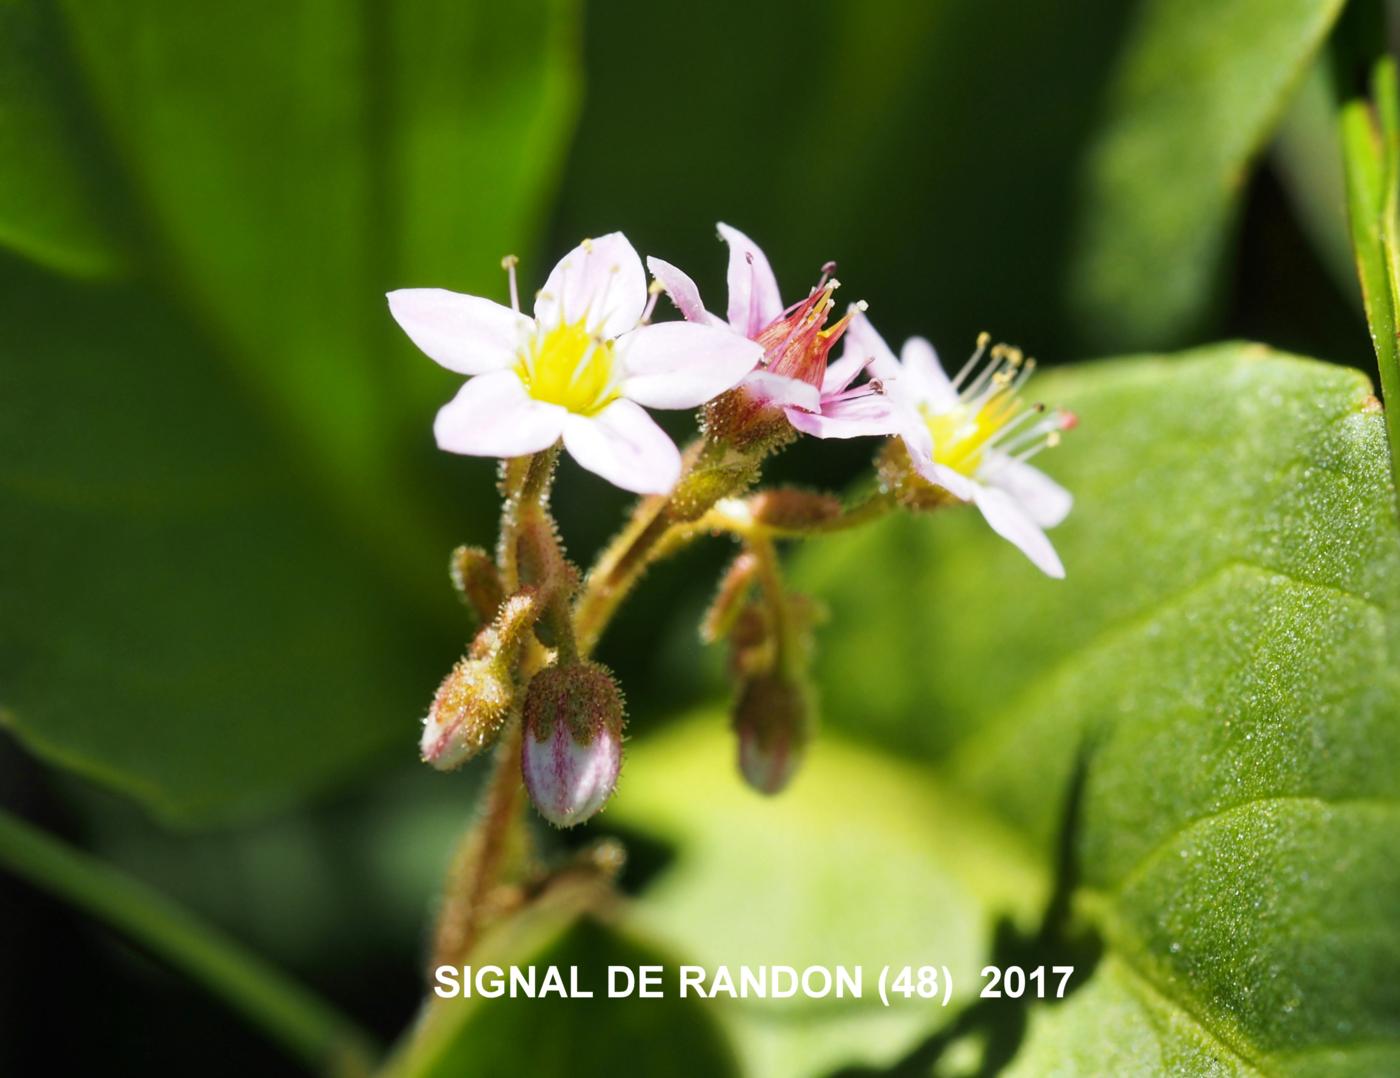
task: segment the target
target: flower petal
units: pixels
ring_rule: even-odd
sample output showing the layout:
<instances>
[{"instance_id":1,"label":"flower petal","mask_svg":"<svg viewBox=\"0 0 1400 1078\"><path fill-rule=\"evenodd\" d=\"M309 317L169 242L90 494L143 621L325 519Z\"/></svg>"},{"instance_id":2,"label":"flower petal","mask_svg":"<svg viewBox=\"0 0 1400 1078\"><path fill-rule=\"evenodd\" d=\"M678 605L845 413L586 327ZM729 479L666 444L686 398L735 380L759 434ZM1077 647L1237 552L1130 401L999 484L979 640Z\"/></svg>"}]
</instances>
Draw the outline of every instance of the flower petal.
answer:
<instances>
[{"instance_id":1,"label":"flower petal","mask_svg":"<svg viewBox=\"0 0 1400 1078\"><path fill-rule=\"evenodd\" d=\"M923 337L914 337L907 340L901 349L902 375L909 392L917 399L929 404L936 410L948 410L958 406L959 394L942 368L933 345Z\"/></svg>"},{"instance_id":2,"label":"flower petal","mask_svg":"<svg viewBox=\"0 0 1400 1078\"><path fill-rule=\"evenodd\" d=\"M850 364L857 370L869 364L873 376L884 380L896 380L903 373L894 353L863 312L856 312L847 328L844 337L842 357L833 367Z\"/></svg>"},{"instance_id":3,"label":"flower petal","mask_svg":"<svg viewBox=\"0 0 1400 1078\"><path fill-rule=\"evenodd\" d=\"M662 285L672 302L687 321L709 324L715 319L704 307L698 288L692 278L677 267L658 258L647 256L647 265L654 278Z\"/></svg>"},{"instance_id":4,"label":"flower petal","mask_svg":"<svg viewBox=\"0 0 1400 1078\"><path fill-rule=\"evenodd\" d=\"M445 368L462 374L475 375L510 367L514 363L519 346L534 328L531 319L491 300L435 288L395 290L387 294L391 314L414 343L427 355Z\"/></svg>"},{"instance_id":5,"label":"flower petal","mask_svg":"<svg viewBox=\"0 0 1400 1078\"><path fill-rule=\"evenodd\" d=\"M475 377L466 382L454 398L438 412L434 425L437 444L443 450L461 454L502 458L518 456L540 451L552 445L562 434L567 413L562 407L531 399L514 371L498 371Z\"/></svg>"},{"instance_id":6,"label":"flower petal","mask_svg":"<svg viewBox=\"0 0 1400 1078\"><path fill-rule=\"evenodd\" d=\"M916 469L926 481L944 489L962 501L974 501L979 484L956 470L932 460L932 439L925 426L923 437L919 437L917 430L905 429L900 432Z\"/></svg>"},{"instance_id":7,"label":"flower petal","mask_svg":"<svg viewBox=\"0 0 1400 1078\"><path fill-rule=\"evenodd\" d=\"M536 320L546 329L585 320L588 330L604 337L614 337L635 327L641 318L647 300L647 282L640 256L621 232L615 232L584 242L563 257L554 268L535 300Z\"/></svg>"},{"instance_id":8,"label":"flower petal","mask_svg":"<svg viewBox=\"0 0 1400 1078\"><path fill-rule=\"evenodd\" d=\"M679 451L669 437L641 407L632 401L619 399L593 417L569 414L563 428L564 446L580 465L626 490L641 494L663 494L669 492L679 478L681 467Z\"/></svg>"},{"instance_id":9,"label":"flower petal","mask_svg":"<svg viewBox=\"0 0 1400 1078\"><path fill-rule=\"evenodd\" d=\"M813 413L790 407L784 410L790 423L798 430L818 438L845 438L889 435L901 430L904 420L897 406L882 394L871 393L840 401L822 401L821 413Z\"/></svg>"},{"instance_id":10,"label":"flower petal","mask_svg":"<svg viewBox=\"0 0 1400 1078\"><path fill-rule=\"evenodd\" d=\"M668 322L640 327L618 339L618 357L625 373L620 390L625 397L652 408L690 408L704 403L739 383L762 360L763 347L728 329L682 322Z\"/></svg>"},{"instance_id":11,"label":"flower petal","mask_svg":"<svg viewBox=\"0 0 1400 1078\"><path fill-rule=\"evenodd\" d=\"M987 522L995 532L1014 544L1042 571L1053 578L1062 579L1065 573L1061 560L1042 530L1007 492L997 487L978 484L975 489L974 500Z\"/></svg>"},{"instance_id":12,"label":"flower petal","mask_svg":"<svg viewBox=\"0 0 1400 1078\"><path fill-rule=\"evenodd\" d=\"M750 337L781 315L784 309L775 276L763 251L743 233L721 222L717 230L730 249L727 279L729 293L728 321L733 328Z\"/></svg>"},{"instance_id":13,"label":"flower petal","mask_svg":"<svg viewBox=\"0 0 1400 1078\"><path fill-rule=\"evenodd\" d=\"M1010 494L1036 523L1043 528L1055 527L1065 519L1073 506L1073 496L1066 489L1035 467L1002 454L996 454L984 469L986 482L1000 488Z\"/></svg>"},{"instance_id":14,"label":"flower petal","mask_svg":"<svg viewBox=\"0 0 1400 1078\"><path fill-rule=\"evenodd\" d=\"M806 381L785 376L760 368L750 372L739 385L754 398L783 407L792 406L811 412L820 411L821 397L817 388Z\"/></svg>"}]
</instances>

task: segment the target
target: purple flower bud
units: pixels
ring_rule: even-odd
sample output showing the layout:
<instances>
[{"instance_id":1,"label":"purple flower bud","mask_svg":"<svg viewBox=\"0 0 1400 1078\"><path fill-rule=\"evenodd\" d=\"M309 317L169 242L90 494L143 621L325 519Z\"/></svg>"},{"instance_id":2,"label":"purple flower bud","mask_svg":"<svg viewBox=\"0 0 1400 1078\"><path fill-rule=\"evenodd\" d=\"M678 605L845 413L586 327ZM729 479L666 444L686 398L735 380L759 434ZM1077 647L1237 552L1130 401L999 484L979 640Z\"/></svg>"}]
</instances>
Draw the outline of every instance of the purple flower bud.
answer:
<instances>
[{"instance_id":1,"label":"purple flower bud","mask_svg":"<svg viewBox=\"0 0 1400 1078\"><path fill-rule=\"evenodd\" d=\"M558 827L571 827L589 818L602 808L615 788L622 757L623 704L618 686L605 667L592 662L550 667L537 674L528 687L524 708L525 733L522 751L522 772L527 791L541 815Z\"/></svg>"},{"instance_id":2,"label":"purple flower bud","mask_svg":"<svg viewBox=\"0 0 1400 1078\"><path fill-rule=\"evenodd\" d=\"M810 736L811 718L806 691L799 683L777 672L750 677L743 684L734 711L734 726L738 739L738 760L740 771L749 785L759 792L771 795L780 792L792 778L804 754Z\"/></svg>"}]
</instances>

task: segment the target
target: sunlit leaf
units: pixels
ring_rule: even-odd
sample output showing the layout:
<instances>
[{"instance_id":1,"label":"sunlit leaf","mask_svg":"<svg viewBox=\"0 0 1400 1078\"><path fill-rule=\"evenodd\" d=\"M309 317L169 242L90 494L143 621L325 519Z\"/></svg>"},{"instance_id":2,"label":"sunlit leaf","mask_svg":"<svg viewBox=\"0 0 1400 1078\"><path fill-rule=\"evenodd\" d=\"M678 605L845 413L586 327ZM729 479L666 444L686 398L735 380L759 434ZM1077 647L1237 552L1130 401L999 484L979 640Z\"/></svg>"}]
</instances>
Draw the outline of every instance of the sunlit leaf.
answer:
<instances>
[{"instance_id":1,"label":"sunlit leaf","mask_svg":"<svg viewBox=\"0 0 1400 1078\"><path fill-rule=\"evenodd\" d=\"M1047 581L967 509L931 518L903 518L811 551L802 561L801 583L833 606L820 661L828 723L928 760L937 781L963 793L969 810L994 815L1029 839L1046 864L1057 858L1072 789L1073 921L1096 932L1109 952L1081 999L1033 1008L1024 1073L1152 1072L1215 1058L1224 1072L1347 1064L1348 1072L1373 1073L1400 1060L1400 995L1389 972L1400 959L1400 721L1400 549L1383 418L1359 374L1234 344L1180 356L1119 362L1044 378L1040 392L1073 408L1083 421L1064 446L1038 460L1076 494L1075 512L1052 535L1069 571L1066 582ZM1102 1037L1105 1008L1124 1017L1132 1036ZM874 567L917 566L916 572L875 572Z\"/></svg>"}]
</instances>

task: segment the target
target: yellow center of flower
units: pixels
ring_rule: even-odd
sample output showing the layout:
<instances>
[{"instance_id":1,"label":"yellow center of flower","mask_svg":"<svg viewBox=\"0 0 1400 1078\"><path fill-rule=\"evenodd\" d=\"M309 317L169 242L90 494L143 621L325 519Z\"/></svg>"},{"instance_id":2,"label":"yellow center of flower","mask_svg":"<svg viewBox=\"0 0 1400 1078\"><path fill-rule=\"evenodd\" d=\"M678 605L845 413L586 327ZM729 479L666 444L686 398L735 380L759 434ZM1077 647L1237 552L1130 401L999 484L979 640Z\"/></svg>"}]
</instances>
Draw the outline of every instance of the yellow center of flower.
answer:
<instances>
[{"instance_id":1,"label":"yellow center of flower","mask_svg":"<svg viewBox=\"0 0 1400 1078\"><path fill-rule=\"evenodd\" d=\"M620 396L615 376L615 353L612 341L599 339L588 332L583 321L560 325L534 338L520 355L514 369L533 399L561 406L573 413L586 416L595 415Z\"/></svg>"},{"instance_id":2,"label":"yellow center of flower","mask_svg":"<svg viewBox=\"0 0 1400 1078\"><path fill-rule=\"evenodd\" d=\"M1021 409L1014 396L1008 394L995 397L980 407L964 403L950 411L939 413L925 410L924 417L934 444L933 460L969 477L974 476L983 462L987 446Z\"/></svg>"}]
</instances>

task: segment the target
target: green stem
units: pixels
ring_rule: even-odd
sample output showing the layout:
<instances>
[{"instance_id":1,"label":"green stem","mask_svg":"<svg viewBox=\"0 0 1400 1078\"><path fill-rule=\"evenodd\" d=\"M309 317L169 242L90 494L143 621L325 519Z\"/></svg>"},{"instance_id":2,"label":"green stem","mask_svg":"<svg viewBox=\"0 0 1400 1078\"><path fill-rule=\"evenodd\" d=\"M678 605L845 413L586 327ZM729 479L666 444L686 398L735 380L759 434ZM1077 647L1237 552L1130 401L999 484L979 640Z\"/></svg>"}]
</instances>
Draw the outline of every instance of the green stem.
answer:
<instances>
[{"instance_id":1,"label":"green stem","mask_svg":"<svg viewBox=\"0 0 1400 1078\"><path fill-rule=\"evenodd\" d=\"M309 1065L323 1072L345 1074L366 1073L374 1053L371 1040L342 1014L276 969L159 893L96 858L68 846L13 815L0 811L0 863L14 874L108 923L197 981Z\"/></svg>"},{"instance_id":2,"label":"green stem","mask_svg":"<svg viewBox=\"0 0 1400 1078\"><path fill-rule=\"evenodd\" d=\"M1332 40L1331 50L1344 161L1350 231L1369 328L1378 363L1392 462L1400 461L1400 346L1396 334L1400 327L1400 209L1396 203L1400 184L1400 99L1394 58L1385 54L1385 12L1380 4L1360 2L1350 5Z\"/></svg>"}]
</instances>

